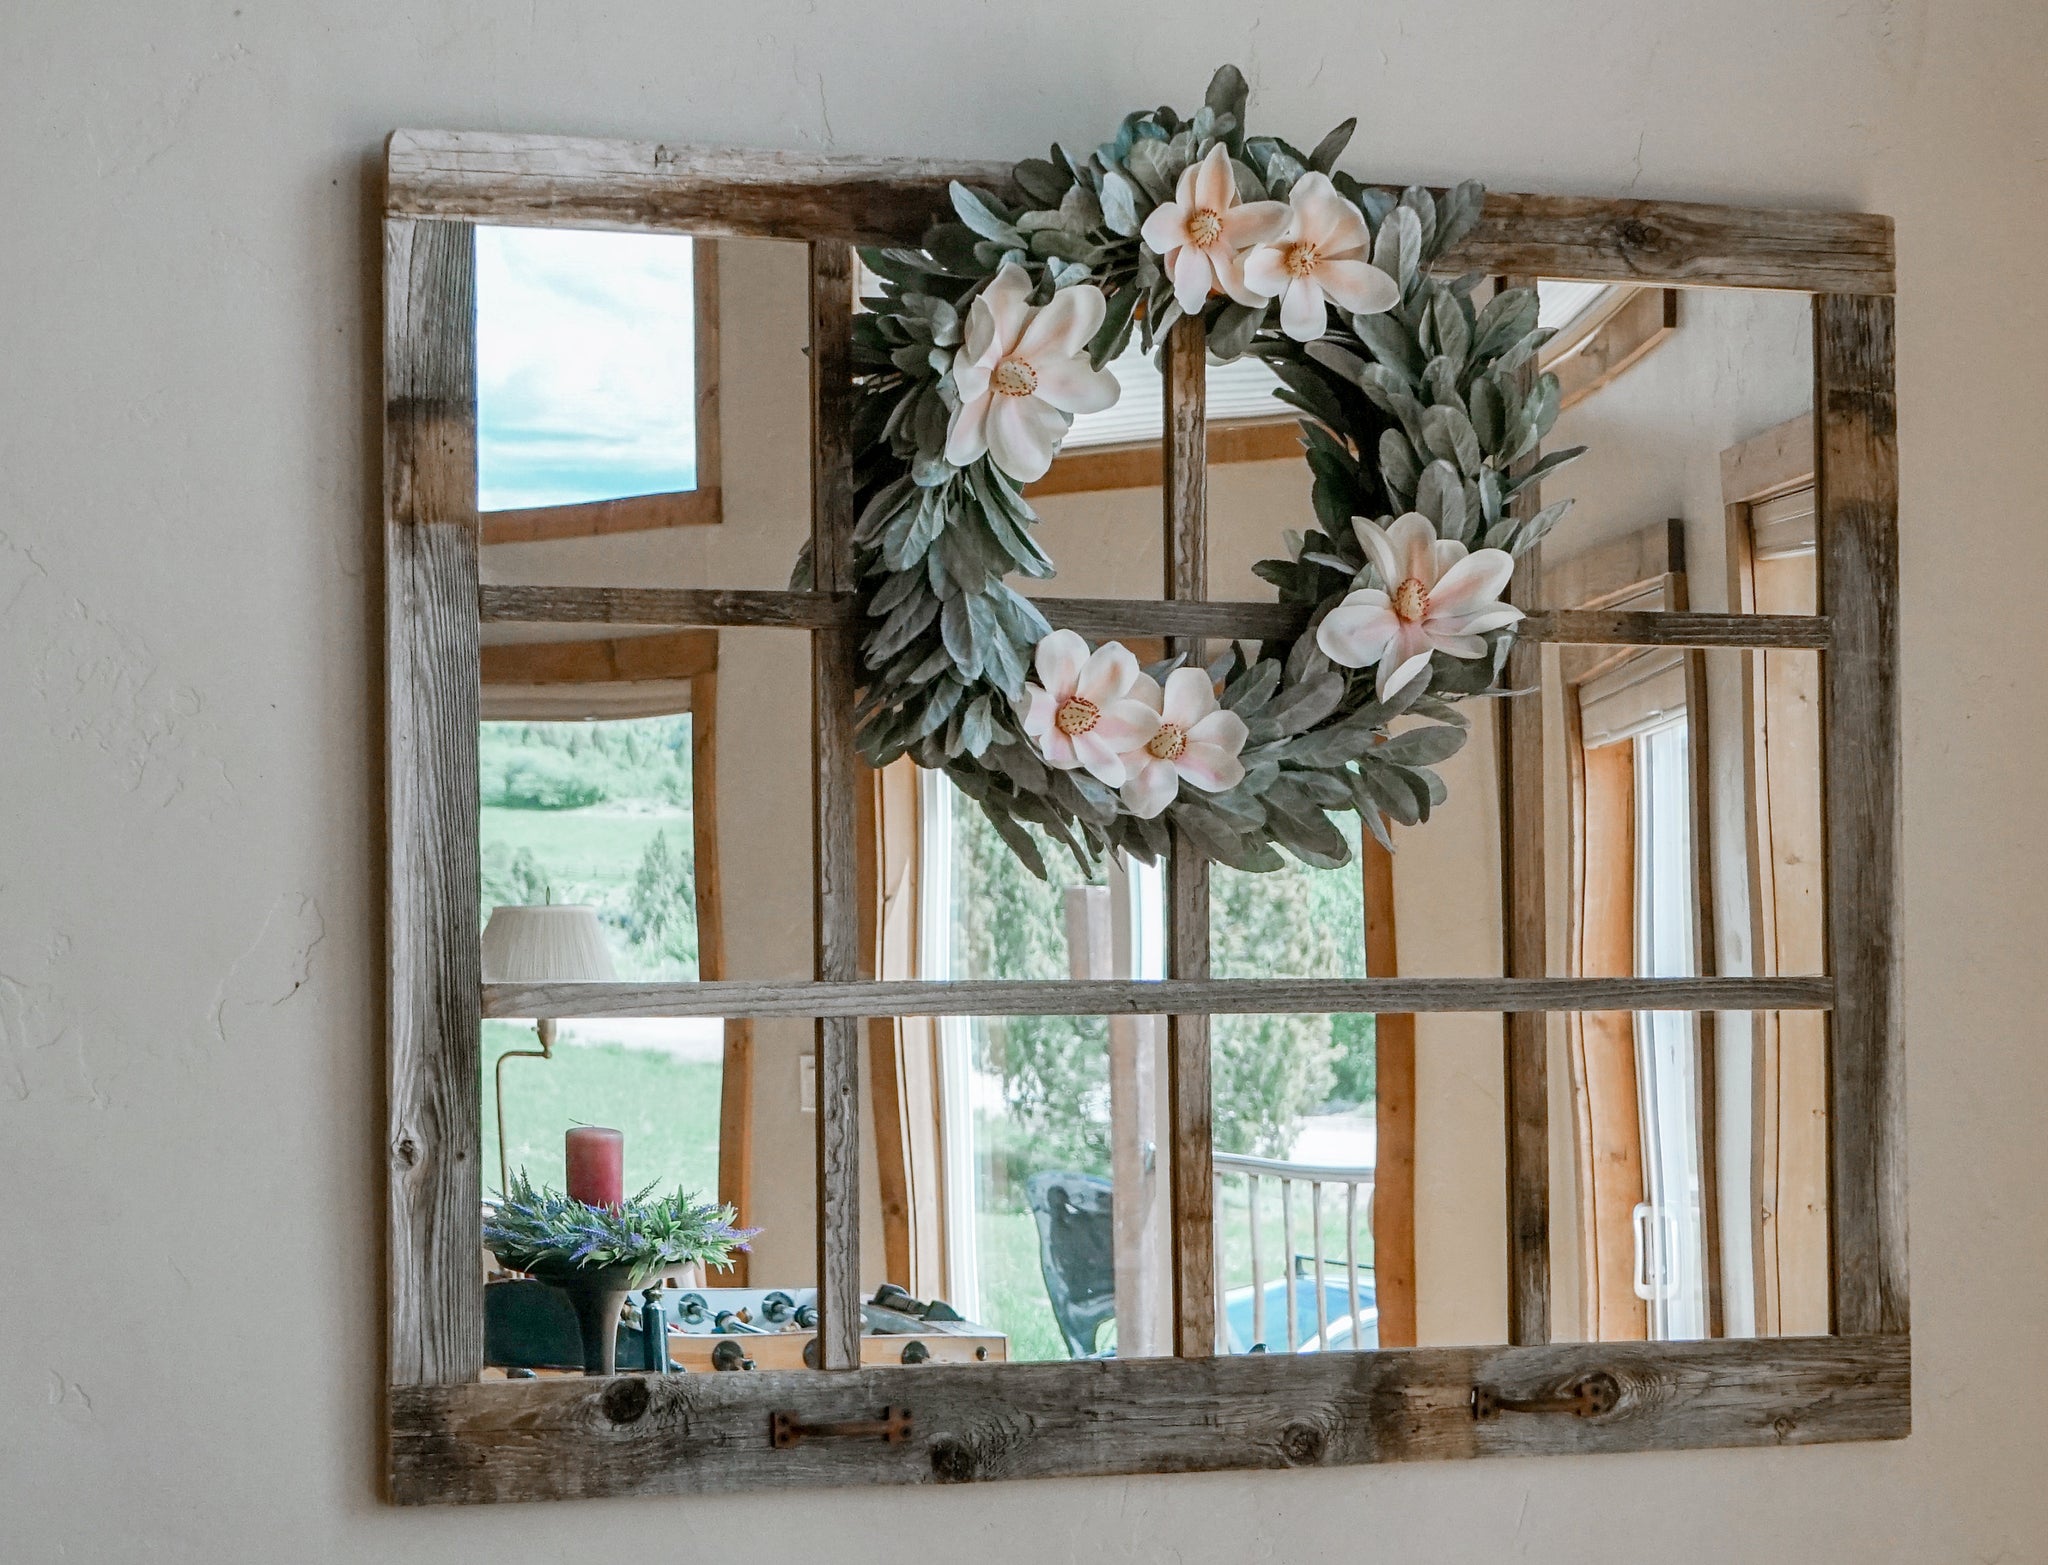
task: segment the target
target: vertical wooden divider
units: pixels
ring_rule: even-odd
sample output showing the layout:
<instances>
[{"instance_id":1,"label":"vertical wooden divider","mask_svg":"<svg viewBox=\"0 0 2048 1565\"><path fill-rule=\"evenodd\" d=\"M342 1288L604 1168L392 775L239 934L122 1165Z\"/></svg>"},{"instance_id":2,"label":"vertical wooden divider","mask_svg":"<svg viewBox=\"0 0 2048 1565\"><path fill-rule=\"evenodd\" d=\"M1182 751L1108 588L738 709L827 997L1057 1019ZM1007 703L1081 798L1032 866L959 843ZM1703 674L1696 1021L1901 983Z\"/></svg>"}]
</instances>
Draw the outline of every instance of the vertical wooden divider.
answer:
<instances>
[{"instance_id":1,"label":"vertical wooden divider","mask_svg":"<svg viewBox=\"0 0 2048 1565\"><path fill-rule=\"evenodd\" d=\"M1375 1017L1376 1135L1375 1174L1369 1219L1379 1320L1378 1340L1381 1347L1414 1347L1417 1339L1417 1286L1415 1256L1416 1017L1411 1013L1380 1013ZM1373 978L1399 976L1393 856L1367 832L1361 841L1361 888L1364 901L1366 973Z\"/></svg>"},{"instance_id":2,"label":"vertical wooden divider","mask_svg":"<svg viewBox=\"0 0 2048 1565\"><path fill-rule=\"evenodd\" d=\"M1206 1357L1215 1352L1217 1327L1212 1150L1210 1019L1206 1014L1168 1017L1168 1092L1172 1139L1171 1154L1174 1353L1180 1357ZM1207 596L1206 541L1206 332L1199 318L1182 318L1169 330L1166 362L1163 491L1165 594L1168 599L1201 599ZM1209 867L1199 848L1175 828L1168 867L1167 972L1172 979L1209 978ZM1168 655L1184 653L1199 664L1204 651L1198 638L1173 638Z\"/></svg>"},{"instance_id":3,"label":"vertical wooden divider","mask_svg":"<svg viewBox=\"0 0 2048 1565\"><path fill-rule=\"evenodd\" d=\"M1818 295L1814 300L1817 491L1820 612L1832 618L1835 638L1823 671L1823 792L1826 820L1826 914L1829 962L1838 995L1829 1023L1830 1220L1834 1331L1842 1336L1908 1332L1903 1043L1898 945L1900 742L1898 663L1898 508L1893 300L1887 296Z\"/></svg>"},{"instance_id":4,"label":"vertical wooden divider","mask_svg":"<svg viewBox=\"0 0 2048 1565\"><path fill-rule=\"evenodd\" d=\"M1511 1345L1538 1345L1550 1341L1549 1152L1546 1014L1538 1012L1511 1012L1503 1014L1508 1274L1508 1340ZM1543 977L1547 966L1544 867L1543 745L1540 688L1543 648L1534 642L1517 639L1504 672L1507 688L1532 692L1498 702L1504 976ZM1541 578L1541 546L1518 559L1509 597L1526 608L1537 604ZM1531 485L1515 496L1515 514L1531 516L1540 508L1539 486ZM1534 277L1508 277L1502 287L1535 286Z\"/></svg>"},{"instance_id":5,"label":"vertical wooden divider","mask_svg":"<svg viewBox=\"0 0 2048 1565\"><path fill-rule=\"evenodd\" d=\"M449 1385L475 1380L484 1365L481 1235L481 1019L478 734L480 708L473 227L464 224L390 219L385 225L386 507L388 1030L388 1381L395 1386Z\"/></svg>"},{"instance_id":6,"label":"vertical wooden divider","mask_svg":"<svg viewBox=\"0 0 2048 1565\"><path fill-rule=\"evenodd\" d=\"M830 627L812 632L815 977L846 982L857 978L860 921L855 813L861 768L852 742L858 632ZM818 1244L819 1367L832 1371L858 1368L860 1340L859 1017L830 1017L815 1021ZM810 359L812 468L812 556L815 586L820 591L845 592L853 589L852 359L853 257L850 245L817 241L810 246Z\"/></svg>"}]
</instances>

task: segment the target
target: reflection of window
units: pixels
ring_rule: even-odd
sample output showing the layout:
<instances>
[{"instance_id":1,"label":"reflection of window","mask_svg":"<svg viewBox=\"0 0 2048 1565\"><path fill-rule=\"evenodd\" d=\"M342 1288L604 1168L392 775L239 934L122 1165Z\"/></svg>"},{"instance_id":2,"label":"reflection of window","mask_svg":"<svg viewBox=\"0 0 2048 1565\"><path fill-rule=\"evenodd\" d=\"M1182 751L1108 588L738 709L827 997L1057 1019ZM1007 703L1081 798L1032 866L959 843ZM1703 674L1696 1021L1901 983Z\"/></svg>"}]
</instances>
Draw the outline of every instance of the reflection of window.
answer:
<instances>
[{"instance_id":1,"label":"reflection of window","mask_svg":"<svg viewBox=\"0 0 2048 1565\"><path fill-rule=\"evenodd\" d=\"M1164 383L1151 354L1145 353L1140 335L1135 332L1125 352L1108 366L1118 381L1121 393L1115 406L1098 413L1076 415L1063 449L1071 450L1127 442L1158 441L1163 425ZM1212 423L1249 419L1296 418L1299 414L1275 397L1281 383L1262 360L1246 354L1228 363L1210 363L1206 375L1206 416Z\"/></svg>"},{"instance_id":2,"label":"reflection of window","mask_svg":"<svg viewBox=\"0 0 2048 1565\"><path fill-rule=\"evenodd\" d=\"M478 484L487 544L717 520L716 270L714 247L686 236L483 227L477 237Z\"/></svg>"},{"instance_id":3,"label":"reflection of window","mask_svg":"<svg viewBox=\"0 0 2048 1565\"><path fill-rule=\"evenodd\" d=\"M1693 1012L1650 1011L1581 1013L1568 1018L1579 1203L1579 1239L1585 1328L1590 1339L1690 1340L1712 1336L1713 1267L1707 1213L1713 1152L1708 1146L1701 1021ZM1705 736L1701 654L1671 647L1623 651L1567 647L1560 661L1568 694L1567 729L1574 737L1571 844L1574 899L1570 969L1583 976L1693 977L1701 973L1704 890L1695 857L1704 829L1694 786ZM1683 583L1672 547L1672 570L1592 597L1599 608L1667 611L1683 605Z\"/></svg>"},{"instance_id":4,"label":"reflection of window","mask_svg":"<svg viewBox=\"0 0 2048 1565\"><path fill-rule=\"evenodd\" d=\"M1687 1340L1707 1337L1705 1256L1701 1180L1703 1162L1696 1018L1689 1012L1648 1011L1635 1016L1638 1089L1645 1199L1636 1212L1636 1291L1648 1304L1648 1331L1653 1340ZM1678 715L1634 736L1636 973L1641 976L1688 977L1696 975L1690 735L1682 706Z\"/></svg>"},{"instance_id":5,"label":"reflection of window","mask_svg":"<svg viewBox=\"0 0 2048 1565\"><path fill-rule=\"evenodd\" d=\"M910 1219L942 1230L945 1296L957 1310L1006 1334L1011 1360L1058 1359L1115 1345L1121 1357L1168 1351L1170 1280L1164 1170L1164 1028L1158 1017L941 1017L936 1027L939 1199ZM1347 1298L1354 1267L1363 1304L1371 1307L1370 1181L1374 1135L1372 1017L1218 1016L1212 1040L1219 1272L1232 1351L1272 1337L1273 1348L1356 1345ZM983 817L941 774L920 776L919 977L929 980L1165 976L1164 873L1155 865L1108 863L1090 881L1063 851L1046 846L1049 883L1027 872ZM1214 871L1211 916L1217 977L1362 977L1364 972L1363 900L1357 864L1321 871L1292 864L1270 875ZM1092 1261L1085 1245L1047 1242L1048 1230L1070 1237L1090 1223L1098 1230ZM1261 1210L1256 1229L1247 1202L1249 1165L1257 1164ZM1324 1239L1326 1297L1317 1309L1315 1239ZM1358 1176L1351 1191L1332 1166Z\"/></svg>"},{"instance_id":6,"label":"reflection of window","mask_svg":"<svg viewBox=\"0 0 2048 1565\"><path fill-rule=\"evenodd\" d=\"M581 722L485 722L480 731L482 907L549 902L587 904L597 909L620 978L697 978L700 924L696 896L692 727L686 714L619 721ZM564 1185L562 1131L575 1123L608 1124L625 1132L630 1183L716 1192L724 1023L710 1018L605 1019L563 1022L553 1060L514 1063L505 1075L507 1160L541 1183ZM514 1021L484 1022L485 1084L500 1053L532 1047L532 1030ZM496 1139L495 1102L484 1092L486 1141Z\"/></svg>"}]
</instances>

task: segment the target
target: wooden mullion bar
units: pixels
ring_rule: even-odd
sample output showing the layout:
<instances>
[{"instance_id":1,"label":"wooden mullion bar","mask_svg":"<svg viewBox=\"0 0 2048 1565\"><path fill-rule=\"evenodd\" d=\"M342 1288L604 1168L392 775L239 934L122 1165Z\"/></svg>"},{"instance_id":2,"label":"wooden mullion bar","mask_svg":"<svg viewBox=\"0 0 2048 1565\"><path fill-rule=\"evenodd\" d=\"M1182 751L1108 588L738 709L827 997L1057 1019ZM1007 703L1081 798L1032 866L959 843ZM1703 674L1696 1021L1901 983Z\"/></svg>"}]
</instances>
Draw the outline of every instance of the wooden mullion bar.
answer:
<instances>
[{"instance_id":1,"label":"wooden mullion bar","mask_svg":"<svg viewBox=\"0 0 2048 1565\"><path fill-rule=\"evenodd\" d=\"M815 973L821 982L846 982L857 978L860 923L855 812L860 765L853 742L856 632L842 622L812 631ZM857 1369L860 1332L859 1018L821 1015L816 1022L817 1275L821 1369ZM854 268L851 248L842 242L819 242L810 246L810 357L812 465L812 557L816 584L822 592L846 594L853 590L852 340Z\"/></svg>"},{"instance_id":2,"label":"wooden mullion bar","mask_svg":"<svg viewBox=\"0 0 2048 1565\"><path fill-rule=\"evenodd\" d=\"M1823 667L1823 792L1826 820L1826 916L1829 962L1839 993L1829 1029L1830 1224L1834 1330L1843 1334L1905 1334L1909 1325L1904 1137L1904 1072L1899 959L1900 780L1901 762L1898 651L1898 501L1893 300L1823 295L1814 299L1819 600L1836 622L1836 648Z\"/></svg>"},{"instance_id":3,"label":"wooden mullion bar","mask_svg":"<svg viewBox=\"0 0 2048 1565\"><path fill-rule=\"evenodd\" d=\"M947 187L953 179L1002 192L1010 187L1011 165L704 148L678 144L487 132L400 130L391 137L387 153L386 206L391 216L462 218L505 223L914 246L933 219L948 214ZM1479 271L1626 283L1889 294L1895 288L1892 223L1884 216L1493 191L1472 231L1435 262L1445 275ZM1398 187L1409 182L1381 170L1367 179Z\"/></svg>"},{"instance_id":4,"label":"wooden mullion bar","mask_svg":"<svg viewBox=\"0 0 2048 1565\"><path fill-rule=\"evenodd\" d=\"M481 1098L478 722L480 706L477 583L474 231L468 224L400 221L385 224L387 776L388 888L388 1379L393 1386L451 1385L476 1379L484 1358L480 1196Z\"/></svg>"},{"instance_id":5,"label":"wooden mullion bar","mask_svg":"<svg viewBox=\"0 0 2048 1565\"><path fill-rule=\"evenodd\" d=\"M1835 1003L1835 980L1817 976L1666 978L1627 977L1105 980L912 980L711 982L499 983L484 985L486 1017L714 1016L1104 1015L1377 1013L1382 1012L1481 1013L1611 1010L1827 1010Z\"/></svg>"},{"instance_id":6,"label":"wooden mullion bar","mask_svg":"<svg viewBox=\"0 0 2048 1565\"><path fill-rule=\"evenodd\" d=\"M1175 1356L1200 1359L1215 1352L1216 1297L1210 1023L1207 1013L1173 1013L1167 1021L1173 1239L1173 1339ZM1164 382L1165 426L1163 433L1163 532L1165 596L1177 602L1206 598L1206 332L1199 317L1183 318L1168 333ZM1168 870L1167 970L1170 980L1207 980L1210 970L1208 861L1191 838L1177 826L1172 831ZM1199 638L1178 636L1169 641L1169 652L1200 664L1204 652Z\"/></svg>"},{"instance_id":7,"label":"wooden mullion bar","mask_svg":"<svg viewBox=\"0 0 2048 1565\"><path fill-rule=\"evenodd\" d=\"M852 592L715 589L658 589L488 585L479 589L479 611L484 623L612 624L664 629L742 626L801 629L842 628L859 624L859 603ZM1520 639L1532 642L1595 645L1823 649L1832 644L1832 623L1827 617L1585 610L1529 612L1517 630ZM1151 636L1265 639L1294 637L1306 627L1307 613L1290 605L1253 601L1171 601L1038 597L1032 601L1052 624L1093 636Z\"/></svg>"},{"instance_id":8,"label":"wooden mullion bar","mask_svg":"<svg viewBox=\"0 0 2048 1565\"><path fill-rule=\"evenodd\" d=\"M1517 1346L1550 1341L1549 1146L1546 1018L1538 1012L1510 1012L1503 1017L1508 1291L1508 1341ZM1516 638L1503 675L1506 688L1523 692L1498 704L1504 974L1511 978L1541 978L1547 969L1541 645L1527 637ZM1540 545L1517 560L1509 600L1525 606L1538 601L1541 577ZM1533 483L1515 495L1513 513L1526 517L1540 509L1540 486ZM1534 277L1508 277L1502 287L1534 287Z\"/></svg>"}]
</instances>

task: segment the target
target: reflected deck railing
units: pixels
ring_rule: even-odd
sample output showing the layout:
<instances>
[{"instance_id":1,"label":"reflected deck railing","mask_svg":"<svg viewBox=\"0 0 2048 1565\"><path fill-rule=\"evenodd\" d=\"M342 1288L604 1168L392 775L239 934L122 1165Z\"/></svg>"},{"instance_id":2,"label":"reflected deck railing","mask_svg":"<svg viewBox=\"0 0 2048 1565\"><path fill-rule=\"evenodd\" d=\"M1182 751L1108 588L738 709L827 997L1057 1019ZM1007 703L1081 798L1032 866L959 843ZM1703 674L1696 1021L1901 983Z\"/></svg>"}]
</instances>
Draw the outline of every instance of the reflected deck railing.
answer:
<instances>
[{"instance_id":1,"label":"reflected deck railing","mask_svg":"<svg viewBox=\"0 0 2048 1565\"><path fill-rule=\"evenodd\" d=\"M1225 1181L1242 1179L1246 1190L1250 1289L1249 1337L1240 1349L1232 1345L1228 1248L1219 1224L1215 1247L1218 1353L1241 1351L1269 1342L1267 1287L1261 1213L1263 1186L1268 1180L1276 1184L1280 1201L1282 1264L1279 1273L1286 1352L1321 1351L1331 1348L1332 1321L1344 1327L1345 1346L1354 1349L1377 1345L1376 1329L1367 1342L1366 1323L1377 1321L1376 1286L1371 1304L1363 1301L1360 1288L1360 1207L1370 1240L1374 1167L1326 1165L1219 1152L1213 1156L1215 1210L1220 1216L1225 1209ZM1326 1270L1335 1258L1326 1258L1323 1186L1343 1187L1344 1293L1333 1313ZM1315 1325L1314 1338L1304 1340L1298 1272L1303 1259L1296 1248L1297 1185L1307 1185ZM1370 1261L1363 1269L1371 1277Z\"/></svg>"}]
</instances>

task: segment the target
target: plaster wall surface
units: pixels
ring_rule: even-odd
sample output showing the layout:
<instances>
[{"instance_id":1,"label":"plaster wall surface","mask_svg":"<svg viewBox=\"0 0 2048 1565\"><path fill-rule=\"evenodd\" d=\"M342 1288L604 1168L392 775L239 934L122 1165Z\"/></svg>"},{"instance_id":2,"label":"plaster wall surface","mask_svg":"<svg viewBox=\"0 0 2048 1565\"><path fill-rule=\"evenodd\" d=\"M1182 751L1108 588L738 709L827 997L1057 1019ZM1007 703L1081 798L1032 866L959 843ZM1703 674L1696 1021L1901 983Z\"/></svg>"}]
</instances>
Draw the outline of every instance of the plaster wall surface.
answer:
<instances>
[{"instance_id":1,"label":"plaster wall surface","mask_svg":"<svg viewBox=\"0 0 2048 1565\"><path fill-rule=\"evenodd\" d=\"M618 1557L1210 1561L1422 1558L1437 1561L2027 1561L2048 1558L2035 1411L2048 1391L2037 1326L2048 1270L2036 933L2048 916L2048 849L2032 826L2048 745L2036 669L2048 647L2035 601L2048 550L2031 463L2048 386L2041 256L2048 251L2048 14L2027 0L1702 0L1685 8L1451 0L1107 10L1063 0L1022 8L831 0L557 6L16 0L0 22L0 201L10 216L0 264L0 1176L0 1557L12 1561L438 1561ZM382 1309L383 948L377 174L382 137L395 126L536 130L882 154L1013 156L1101 137L1132 104L1194 101L1215 64L1245 65L1259 122L1301 140L1359 113L1351 167L1377 178L1889 211L1899 219L1907 963L1917 1430L1904 1444L954 1489L401 1513L375 1497Z\"/></svg>"}]
</instances>

